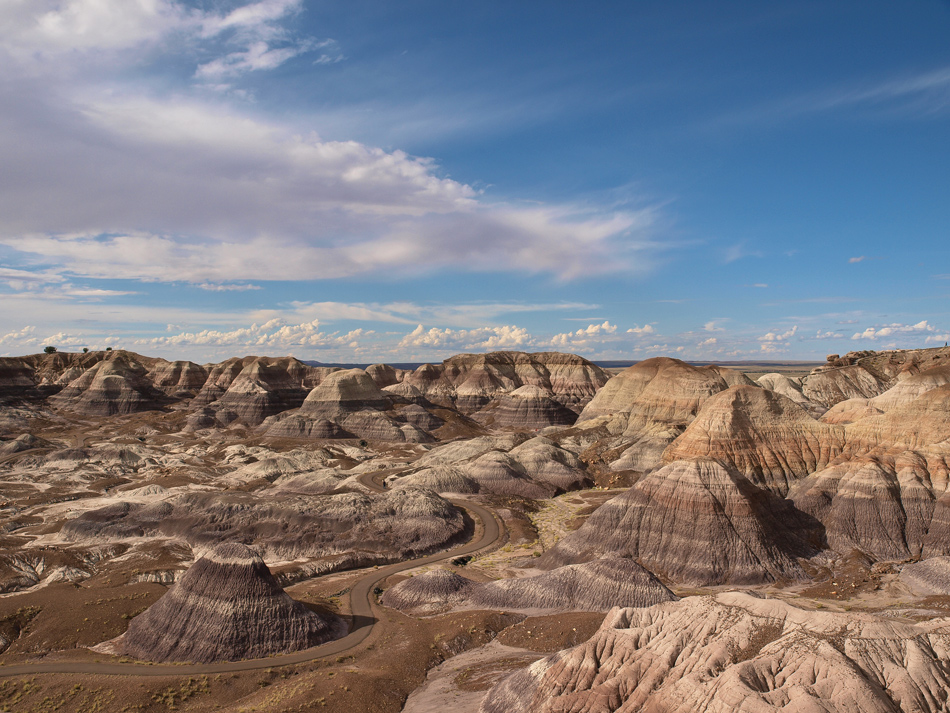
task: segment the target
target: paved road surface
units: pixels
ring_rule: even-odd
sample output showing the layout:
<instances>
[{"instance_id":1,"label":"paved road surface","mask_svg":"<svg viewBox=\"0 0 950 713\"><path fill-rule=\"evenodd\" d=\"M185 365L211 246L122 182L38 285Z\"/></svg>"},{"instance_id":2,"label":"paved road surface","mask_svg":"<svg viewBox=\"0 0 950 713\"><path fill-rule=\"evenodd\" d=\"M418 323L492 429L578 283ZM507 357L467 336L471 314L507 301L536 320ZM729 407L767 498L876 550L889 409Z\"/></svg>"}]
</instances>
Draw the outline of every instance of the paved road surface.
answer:
<instances>
[{"instance_id":1,"label":"paved road surface","mask_svg":"<svg viewBox=\"0 0 950 713\"><path fill-rule=\"evenodd\" d=\"M390 575L423 565L474 553L495 544L502 537L502 529L492 512L476 504L459 500L451 500L456 506L465 508L483 522L483 533L479 538L452 550L382 567L367 574L352 587L350 597L352 614L357 627L344 638L302 651L262 659L206 664L154 664L99 662L56 662L7 665L0 665L0 677L51 673L143 676L196 675L257 670L306 662L325 657L339 655L355 648L368 637L378 623L373 614L374 601L373 590L376 584Z\"/></svg>"}]
</instances>

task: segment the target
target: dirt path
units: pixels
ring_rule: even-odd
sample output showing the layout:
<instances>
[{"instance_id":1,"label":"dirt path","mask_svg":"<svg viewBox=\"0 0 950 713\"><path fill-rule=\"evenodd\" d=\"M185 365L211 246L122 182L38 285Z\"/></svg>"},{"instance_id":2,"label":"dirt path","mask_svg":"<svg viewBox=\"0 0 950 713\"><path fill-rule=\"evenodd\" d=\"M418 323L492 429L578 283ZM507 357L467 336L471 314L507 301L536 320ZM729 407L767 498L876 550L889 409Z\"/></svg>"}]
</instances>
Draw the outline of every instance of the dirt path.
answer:
<instances>
[{"instance_id":1,"label":"dirt path","mask_svg":"<svg viewBox=\"0 0 950 713\"><path fill-rule=\"evenodd\" d=\"M420 566L474 553L497 543L504 534L498 518L486 508L466 501L452 500L453 504L464 509L481 521L483 531L480 537L452 550L375 569L356 582L350 592L351 609L355 628L344 638L302 651L268 658L208 664L167 664L61 661L44 663L0 665L0 677L30 675L49 673L139 676L182 676L258 670L302 663L325 657L338 655L356 648L370 635L378 623L374 613L375 601L373 590L378 583L391 575Z\"/></svg>"}]
</instances>

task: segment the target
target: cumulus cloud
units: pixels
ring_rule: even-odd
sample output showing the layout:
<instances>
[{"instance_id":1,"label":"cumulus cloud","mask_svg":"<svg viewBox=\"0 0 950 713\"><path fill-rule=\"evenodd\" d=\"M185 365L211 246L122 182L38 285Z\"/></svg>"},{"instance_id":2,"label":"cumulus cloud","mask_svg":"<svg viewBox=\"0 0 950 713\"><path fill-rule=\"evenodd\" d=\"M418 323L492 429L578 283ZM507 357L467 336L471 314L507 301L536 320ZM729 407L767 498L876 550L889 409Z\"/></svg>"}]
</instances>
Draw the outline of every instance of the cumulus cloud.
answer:
<instances>
[{"instance_id":1,"label":"cumulus cloud","mask_svg":"<svg viewBox=\"0 0 950 713\"><path fill-rule=\"evenodd\" d=\"M868 327L862 332L855 333L850 339L854 340L866 339L871 340L892 336L899 334L922 334L935 331L935 327L929 324L927 320L910 325L898 323L874 327Z\"/></svg>"},{"instance_id":2,"label":"cumulus cloud","mask_svg":"<svg viewBox=\"0 0 950 713\"><path fill-rule=\"evenodd\" d=\"M12 331L0 336L0 345L14 344L17 345L29 345L37 343L39 339L35 338L36 326L26 326L21 329Z\"/></svg>"},{"instance_id":3,"label":"cumulus cloud","mask_svg":"<svg viewBox=\"0 0 950 713\"><path fill-rule=\"evenodd\" d=\"M259 280L306 280L379 273L418 273L442 268L547 273L568 279L614 270L647 271L659 246L650 238L654 209L618 210L569 205L531 205L491 201L470 186L443 176L435 161L354 141L325 141L309 127L268 120L244 104L228 104L226 93L199 100L193 92L149 93L135 87L159 87L169 82L122 82L120 67L161 73L161 60L173 52L176 61L194 61L196 78L217 90L227 90L237 75L271 69L306 51L321 52L317 63L331 63L343 56L336 41L295 37L286 19L303 10L302 0L261 0L226 10L197 8L174 0L41 0L15 3L0 15L0 57L6 76L0 87L0 161L8 178L0 191L0 240L21 260L69 271L72 276L207 283Z\"/></svg>"},{"instance_id":4,"label":"cumulus cloud","mask_svg":"<svg viewBox=\"0 0 950 713\"><path fill-rule=\"evenodd\" d=\"M635 325L634 327L627 329L627 333L640 335L647 334L653 334L655 331L654 327L650 324L647 324L641 327Z\"/></svg>"},{"instance_id":5,"label":"cumulus cloud","mask_svg":"<svg viewBox=\"0 0 950 713\"><path fill-rule=\"evenodd\" d=\"M262 324L228 331L206 330L195 332L182 332L174 335L143 339L133 340L134 345L159 347L178 346L194 346L260 348L287 350L297 347L334 347L344 346L353 348L359 346L359 338L375 333L370 330L357 329L343 334L336 332L328 334L320 331L319 321L299 324L288 324L280 319L274 319Z\"/></svg>"},{"instance_id":6,"label":"cumulus cloud","mask_svg":"<svg viewBox=\"0 0 950 713\"><path fill-rule=\"evenodd\" d=\"M721 322L726 321L717 319L705 323L703 327L704 331L711 332L721 332L725 330L720 326L719 326Z\"/></svg>"},{"instance_id":7,"label":"cumulus cloud","mask_svg":"<svg viewBox=\"0 0 950 713\"><path fill-rule=\"evenodd\" d=\"M758 337L758 341L764 344L770 343L783 342L792 338L797 332L798 327L796 325L784 332L770 331L764 335Z\"/></svg>"},{"instance_id":8,"label":"cumulus cloud","mask_svg":"<svg viewBox=\"0 0 950 713\"><path fill-rule=\"evenodd\" d=\"M704 347L716 345L718 341L716 337L710 337L698 343L697 347Z\"/></svg>"},{"instance_id":9,"label":"cumulus cloud","mask_svg":"<svg viewBox=\"0 0 950 713\"><path fill-rule=\"evenodd\" d=\"M442 329L434 327L427 330L420 324L411 332L403 337L397 345L401 348L418 347L442 349L488 349L519 348L531 345L533 339L526 329L511 325L496 327L487 327L465 330Z\"/></svg>"}]
</instances>

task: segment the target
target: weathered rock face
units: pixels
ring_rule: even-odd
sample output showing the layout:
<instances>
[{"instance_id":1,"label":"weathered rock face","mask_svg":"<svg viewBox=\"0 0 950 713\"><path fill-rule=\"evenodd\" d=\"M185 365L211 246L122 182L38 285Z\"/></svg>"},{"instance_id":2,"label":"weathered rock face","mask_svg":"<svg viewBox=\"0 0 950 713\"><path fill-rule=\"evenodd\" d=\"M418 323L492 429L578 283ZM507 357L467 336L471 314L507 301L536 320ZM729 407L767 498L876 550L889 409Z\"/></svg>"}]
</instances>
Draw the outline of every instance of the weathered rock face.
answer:
<instances>
[{"instance_id":1,"label":"weathered rock face","mask_svg":"<svg viewBox=\"0 0 950 713\"><path fill-rule=\"evenodd\" d=\"M510 611L552 612L573 611L607 611L616 606L643 607L677 599L653 574L631 560L617 558L596 560L588 563L563 567L534 577L507 579L478 583L445 570L437 570L402 581L385 592L381 601L387 606L418 614L433 613L449 607L461 609L498 609Z\"/></svg>"},{"instance_id":2,"label":"weathered rock face","mask_svg":"<svg viewBox=\"0 0 950 713\"><path fill-rule=\"evenodd\" d=\"M663 450L683 432L709 398L730 387L720 367L696 367L675 359L653 358L639 363L614 376L597 394L580 414L577 426L582 427L586 424L606 423L611 433L617 434L615 446L627 448L612 468L646 472L659 465Z\"/></svg>"},{"instance_id":3,"label":"weathered rock face","mask_svg":"<svg viewBox=\"0 0 950 713\"><path fill-rule=\"evenodd\" d=\"M103 416L122 415L159 408L165 395L153 386L149 379L145 366L124 353L117 353L114 358L98 362L49 400L53 405L79 413L92 416Z\"/></svg>"},{"instance_id":4,"label":"weathered rock face","mask_svg":"<svg viewBox=\"0 0 950 713\"><path fill-rule=\"evenodd\" d=\"M609 556L631 557L652 571L666 576L673 581L688 585L749 584L806 577L795 558L816 554L821 537L819 524L795 511L790 503L754 485L738 473L712 461L677 461L647 476L624 493L600 506L577 531L567 536L539 559L540 566L551 567Z\"/></svg>"},{"instance_id":5,"label":"weathered rock face","mask_svg":"<svg viewBox=\"0 0 950 713\"><path fill-rule=\"evenodd\" d=\"M473 494L479 492L480 488L479 484L471 478L460 468L447 465L435 465L421 470L401 478L393 478L390 482L395 488L416 487L426 488L441 494L448 493Z\"/></svg>"},{"instance_id":6,"label":"weathered rock face","mask_svg":"<svg viewBox=\"0 0 950 713\"><path fill-rule=\"evenodd\" d=\"M885 392L894 382L875 370L858 365L852 365L811 374L803 379L803 394L809 401L829 408L842 401L853 398L870 398Z\"/></svg>"},{"instance_id":7,"label":"weathered rock face","mask_svg":"<svg viewBox=\"0 0 950 713\"><path fill-rule=\"evenodd\" d=\"M486 407L474 414L474 418L481 423L498 428L526 430L538 430L551 426L569 426L577 420L577 414L555 400L553 392L534 385L527 385L518 388L508 394L504 394L496 398Z\"/></svg>"},{"instance_id":8,"label":"weathered rock face","mask_svg":"<svg viewBox=\"0 0 950 713\"><path fill-rule=\"evenodd\" d=\"M371 440L405 442L425 442L433 440L432 436L415 424L431 425L442 422L420 407L397 413L394 407L401 398L380 389L367 373L359 369L331 373L308 395L299 410L283 413L265 425L267 436L300 438L355 437Z\"/></svg>"},{"instance_id":9,"label":"weathered rock face","mask_svg":"<svg viewBox=\"0 0 950 713\"><path fill-rule=\"evenodd\" d=\"M788 398L816 418L822 416L828 409L820 404L811 401L803 394L803 387L801 379L793 378L778 373L764 374L755 382L760 386Z\"/></svg>"},{"instance_id":10,"label":"weathered rock face","mask_svg":"<svg viewBox=\"0 0 950 713\"><path fill-rule=\"evenodd\" d=\"M153 661L188 661L206 663L217 661L259 658L308 648L333 639L341 631L339 622L319 616L289 597L280 587L260 557L246 545L227 543L218 546L195 562L178 583L146 611L133 619L120 644L122 653L138 659Z\"/></svg>"},{"instance_id":11,"label":"weathered rock face","mask_svg":"<svg viewBox=\"0 0 950 713\"><path fill-rule=\"evenodd\" d=\"M402 370L398 370L389 365L383 364L373 364L366 368L366 373L374 382L378 387L383 388L400 383L405 374Z\"/></svg>"},{"instance_id":12,"label":"weathered rock face","mask_svg":"<svg viewBox=\"0 0 950 713\"><path fill-rule=\"evenodd\" d=\"M909 452L896 459L861 458L836 464L813 475L794 486L789 496L797 508L824 524L829 547L841 554L857 549L879 560L900 560L920 556L927 542L927 536L936 505L936 497L924 458Z\"/></svg>"},{"instance_id":13,"label":"weathered rock face","mask_svg":"<svg viewBox=\"0 0 950 713\"><path fill-rule=\"evenodd\" d=\"M863 418L846 426L847 441L846 449L849 454L858 455L868 453L881 454L886 453L895 454L907 450L916 450L943 443L950 437L950 385L944 385L926 392L909 402L891 408L882 415Z\"/></svg>"},{"instance_id":14,"label":"weathered rock face","mask_svg":"<svg viewBox=\"0 0 950 713\"><path fill-rule=\"evenodd\" d=\"M512 352L494 352L487 354L463 354L446 359L441 366L425 365L406 377L407 381L433 403L453 406L466 415L470 415L490 404L496 398L511 393L524 386L536 386L551 393L550 398L567 409L577 413L609 379L609 374L585 359L574 355L551 352L534 353Z\"/></svg>"},{"instance_id":15,"label":"weathered rock face","mask_svg":"<svg viewBox=\"0 0 950 713\"><path fill-rule=\"evenodd\" d=\"M696 418L685 431L663 454L664 462L695 458L706 458L728 464L755 484L784 496L792 483L825 466L843 450L844 432L842 428L820 423L792 401L774 392L755 386L734 386L707 400Z\"/></svg>"},{"instance_id":16,"label":"weathered rock face","mask_svg":"<svg viewBox=\"0 0 950 713\"><path fill-rule=\"evenodd\" d=\"M944 556L940 557L934 557L918 562L906 565L902 569L900 575L901 581L917 594L928 596L933 595L950 596L950 557Z\"/></svg>"},{"instance_id":17,"label":"weathered rock face","mask_svg":"<svg viewBox=\"0 0 950 713\"><path fill-rule=\"evenodd\" d=\"M33 390L36 385L34 381L34 369L23 359L16 358L0 357L0 397L24 394Z\"/></svg>"},{"instance_id":18,"label":"weathered rock face","mask_svg":"<svg viewBox=\"0 0 950 713\"><path fill-rule=\"evenodd\" d=\"M270 416L287 410L299 407L307 396L311 384L319 382L320 376L317 370L291 358L272 359L268 358L251 358L216 401L215 408L232 412L243 422L249 425L258 425Z\"/></svg>"},{"instance_id":19,"label":"weathered rock face","mask_svg":"<svg viewBox=\"0 0 950 713\"><path fill-rule=\"evenodd\" d=\"M208 369L189 361L178 361L172 362L158 361L149 372L149 377L154 387L169 396L178 399L194 398L200 392L208 377Z\"/></svg>"},{"instance_id":20,"label":"weathered rock face","mask_svg":"<svg viewBox=\"0 0 950 713\"><path fill-rule=\"evenodd\" d=\"M480 708L480 713L562 713L568 711L694 713L766 712L785 710L843 713L946 712L950 677L944 662L950 654L950 620L938 619L915 626L866 615L826 613L800 610L783 602L727 592L716 597L693 597L644 609L614 609L597 633L586 643L541 660L503 680L490 691Z\"/></svg>"}]
</instances>

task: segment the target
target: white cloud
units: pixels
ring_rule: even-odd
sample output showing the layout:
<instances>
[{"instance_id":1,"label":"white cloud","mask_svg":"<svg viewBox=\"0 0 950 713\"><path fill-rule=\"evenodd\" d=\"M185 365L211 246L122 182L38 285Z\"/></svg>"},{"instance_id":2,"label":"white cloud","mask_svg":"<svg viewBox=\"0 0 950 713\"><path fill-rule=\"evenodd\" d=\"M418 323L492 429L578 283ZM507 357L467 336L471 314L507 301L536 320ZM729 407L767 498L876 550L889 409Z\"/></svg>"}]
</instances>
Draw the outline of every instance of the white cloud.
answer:
<instances>
[{"instance_id":1,"label":"white cloud","mask_svg":"<svg viewBox=\"0 0 950 713\"><path fill-rule=\"evenodd\" d=\"M868 257L861 255L863 256L853 257L849 258L848 262L852 264L857 263L859 263L869 258L866 258Z\"/></svg>"},{"instance_id":2,"label":"white cloud","mask_svg":"<svg viewBox=\"0 0 950 713\"><path fill-rule=\"evenodd\" d=\"M133 344L149 347L188 346L232 347L243 348L266 348L270 350L286 351L295 347L356 347L361 337L373 334L375 332L357 329L342 335L338 332L328 334L320 331L318 320L300 324L288 324L280 319L274 319L262 324L228 331L204 330L197 332L183 332L169 336L132 340Z\"/></svg>"},{"instance_id":3,"label":"white cloud","mask_svg":"<svg viewBox=\"0 0 950 713\"><path fill-rule=\"evenodd\" d=\"M712 320L704 324L703 329L708 332L720 332L724 331L724 328L720 327L719 324L728 320L718 319L716 320Z\"/></svg>"},{"instance_id":4,"label":"white cloud","mask_svg":"<svg viewBox=\"0 0 950 713\"><path fill-rule=\"evenodd\" d=\"M922 321L912 325L897 323L876 327L868 327L862 332L855 333L850 339L854 340L866 339L872 340L891 336L897 334L921 334L935 331L935 327L929 324L927 320Z\"/></svg>"},{"instance_id":5,"label":"white cloud","mask_svg":"<svg viewBox=\"0 0 950 713\"><path fill-rule=\"evenodd\" d=\"M790 329L782 333L778 333L774 331L770 331L757 339L764 344L770 343L783 342L792 338L797 332L798 327L795 325ZM765 351L765 345L761 348Z\"/></svg>"},{"instance_id":6,"label":"white cloud","mask_svg":"<svg viewBox=\"0 0 950 713\"><path fill-rule=\"evenodd\" d=\"M946 343L950 340L950 332L945 334L936 334L928 336L925 341L927 343L938 343L942 341Z\"/></svg>"},{"instance_id":7,"label":"white cloud","mask_svg":"<svg viewBox=\"0 0 950 713\"><path fill-rule=\"evenodd\" d=\"M35 336L36 330L36 326L26 326L19 330L12 331L0 336L0 345L10 344L23 345L37 344L38 340Z\"/></svg>"},{"instance_id":8,"label":"white cloud","mask_svg":"<svg viewBox=\"0 0 950 713\"><path fill-rule=\"evenodd\" d=\"M703 347L716 345L718 340L714 337L710 337L698 343L697 347Z\"/></svg>"},{"instance_id":9,"label":"white cloud","mask_svg":"<svg viewBox=\"0 0 950 713\"><path fill-rule=\"evenodd\" d=\"M627 333L640 335L645 334L653 334L655 331L654 327L650 324L647 324L641 327L637 326L627 329Z\"/></svg>"},{"instance_id":10,"label":"white cloud","mask_svg":"<svg viewBox=\"0 0 950 713\"><path fill-rule=\"evenodd\" d=\"M258 290L262 289L260 286L252 284L227 284L205 283L199 283L192 286L206 291L219 292L244 291Z\"/></svg>"},{"instance_id":11,"label":"white cloud","mask_svg":"<svg viewBox=\"0 0 950 713\"><path fill-rule=\"evenodd\" d=\"M845 335L836 332L828 331L822 332L819 328L815 335L812 339L816 340L837 339L844 339Z\"/></svg>"},{"instance_id":12,"label":"white cloud","mask_svg":"<svg viewBox=\"0 0 950 713\"><path fill-rule=\"evenodd\" d=\"M403 348L418 347L442 349L510 349L532 346L533 339L526 329L512 325L478 328L470 330L460 330L433 328L426 330L422 324L400 340L398 347Z\"/></svg>"}]
</instances>

